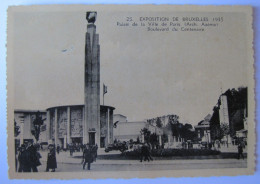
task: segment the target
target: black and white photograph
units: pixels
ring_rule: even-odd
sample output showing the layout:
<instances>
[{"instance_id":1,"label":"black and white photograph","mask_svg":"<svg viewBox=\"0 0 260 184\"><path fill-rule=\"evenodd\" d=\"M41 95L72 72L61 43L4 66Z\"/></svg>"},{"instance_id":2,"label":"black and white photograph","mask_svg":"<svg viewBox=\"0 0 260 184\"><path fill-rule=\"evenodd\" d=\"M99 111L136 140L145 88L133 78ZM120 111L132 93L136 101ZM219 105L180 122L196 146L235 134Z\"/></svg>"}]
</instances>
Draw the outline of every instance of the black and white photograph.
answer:
<instances>
[{"instance_id":1,"label":"black and white photograph","mask_svg":"<svg viewBox=\"0 0 260 184\"><path fill-rule=\"evenodd\" d=\"M156 177L245 175L254 173L255 161L255 135L254 66L252 46L253 33L252 28L252 8L245 6L235 7L148 5L144 6L110 5L43 5L41 6L16 6L8 8L7 77L8 149L9 177L14 178L64 179L83 178L151 178Z\"/></svg>"}]
</instances>

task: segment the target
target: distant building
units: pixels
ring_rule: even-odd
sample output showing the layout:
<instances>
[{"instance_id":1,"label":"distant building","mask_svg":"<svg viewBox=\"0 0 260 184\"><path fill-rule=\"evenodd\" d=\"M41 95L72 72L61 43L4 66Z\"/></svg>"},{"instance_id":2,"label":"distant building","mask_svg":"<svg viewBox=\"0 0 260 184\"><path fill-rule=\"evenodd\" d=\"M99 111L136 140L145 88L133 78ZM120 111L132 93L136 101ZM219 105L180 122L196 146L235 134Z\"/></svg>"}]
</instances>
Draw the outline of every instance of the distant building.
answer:
<instances>
[{"instance_id":1,"label":"distant building","mask_svg":"<svg viewBox=\"0 0 260 184\"><path fill-rule=\"evenodd\" d=\"M83 138L84 138L84 125L85 127L84 105L71 105L69 106L63 106L51 107L47 109L47 125L46 129L47 139L52 142L56 144L60 144L62 147L66 148L67 144L75 143L76 144L84 144ZM115 108L110 106L106 106L100 105L100 121L99 125L100 129L96 129L99 133L98 143L96 142L101 148L106 146L113 141L113 111ZM93 130L89 129L87 130L90 132Z\"/></svg>"},{"instance_id":2,"label":"distant building","mask_svg":"<svg viewBox=\"0 0 260 184\"><path fill-rule=\"evenodd\" d=\"M67 144L74 143L79 144L83 144L84 130L83 132L85 118L84 113L84 105L72 105L68 106L63 106L51 107L44 111L39 111L41 116L44 121L43 125L41 126L41 130L38 143L53 143L58 144L65 148L67 147ZM15 132L15 137L16 147L26 142L36 142L35 138L32 133L34 129L33 122L36 116L37 110L14 110ZM110 106L106 106L100 105L100 121L99 125L100 129L100 137L98 138L100 147L104 147L113 142L113 112L115 108ZM91 131L91 129L88 130Z\"/></svg>"},{"instance_id":3,"label":"distant building","mask_svg":"<svg viewBox=\"0 0 260 184\"><path fill-rule=\"evenodd\" d=\"M114 123L119 122L127 122L127 117L123 115L119 114L114 114L113 117L113 121Z\"/></svg>"},{"instance_id":4,"label":"distant building","mask_svg":"<svg viewBox=\"0 0 260 184\"><path fill-rule=\"evenodd\" d=\"M152 125L155 125L155 127L158 121L159 121L163 127L167 126L168 122L169 124L170 118L171 117L175 115L165 115L163 116L162 116L150 119L147 119L147 122Z\"/></svg>"},{"instance_id":5,"label":"distant building","mask_svg":"<svg viewBox=\"0 0 260 184\"><path fill-rule=\"evenodd\" d=\"M16 146L18 146L22 144L27 142L36 143L36 140L32 132L34 130L33 121L34 121L36 117L36 113L39 112L41 117L44 121L43 120L43 125L41 126L41 130L39 138L39 142L46 142L47 140L46 133L45 129L47 125L46 116L46 111L30 110L20 110L16 109L14 111L15 135L15 142Z\"/></svg>"},{"instance_id":6,"label":"distant building","mask_svg":"<svg viewBox=\"0 0 260 184\"><path fill-rule=\"evenodd\" d=\"M142 131L141 130L145 128L149 130L152 133L150 134L155 133L158 137L158 142L160 146L162 143L162 136L164 132L163 128L161 128L157 127L155 121L154 123L150 120L149 122L145 121L128 122L126 116L119 114L115 114L114 117L114 131L113 129L114 136L114 140L127 141L131 140L135 141L138 139L142 142L144 142L144 135L142 135ZM166 116L165 116L163 117L168 117ZM156 120L156 118L153 119Z\"/></svg>"},{"instance_id":7,"label":"distant building","mask_svg":"<svg viewBox=\"0 0 260 184\"><path fill-rule=\"evenodd\" d=\"M128 141L131 139L134 141L136 141L138 137L140 141L141 137L141 130L146 126L146 122L144 121L131 122L123 121L119 121L114 127L113 132L114 136L114 140L116 139L122 141ZM116 116L118 117L117 114ZM115 124L115 119L114 122Z\"/></svg>"},{"instance_id":8,"label":"distant building","mask_svg":"<svg viewBox=\"0 0 260 184\"><path fill-rule=\"evenodd\" d=\"M200 121L197 126L194 126L197 137L198 135L198 140L202 141L203 142L211 142L210 129L210 123L211 115L209 114L203 119L205 120Z\"/></svg>"}]
</instances>

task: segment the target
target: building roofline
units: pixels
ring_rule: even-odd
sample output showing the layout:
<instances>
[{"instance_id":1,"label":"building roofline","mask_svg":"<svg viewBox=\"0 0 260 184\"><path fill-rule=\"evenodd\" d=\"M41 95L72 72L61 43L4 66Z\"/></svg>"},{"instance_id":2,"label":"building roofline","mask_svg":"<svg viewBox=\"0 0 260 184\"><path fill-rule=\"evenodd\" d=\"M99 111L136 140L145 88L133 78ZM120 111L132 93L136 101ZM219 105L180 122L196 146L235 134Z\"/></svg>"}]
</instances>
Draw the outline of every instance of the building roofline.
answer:
<instances>
[{"instance_id":1,"label":"building roofline","mask_svg":"<svg viewBox=\"0 0 260 184\"><path fill-rule=\"evenodd\" d=\"M125 118L127 117L121 114L115 114L112 116L116 116L116 115L125 117Z\"/></svg>"},{"instance_id":2,"label":"building roofline","mask_svg":"<svg viewBox=\"0 0 260 184\"><path fill-rule=\"evenodd\" d=\"M119 123L133 124L134 123L147 123L144 121L132 121L128 122L124 121L119 121Z\"/></svg>"},{"instance_id":3,"label":"building roofline","mask_svg":"<svg viewBox=\"0 0 260 184\"><path fill-rule=\"evenodd\" d=\"M21 109L14 109L14 112L17 113L35 113L39 111L41 113L45 113L48 111L44 110L35 110Z\"/></svg>"},{"instance_id":4,"label":"building roofline","mask_svg":"<svg viewBox=\"0 0 260 184\"><path fill-rule=\"evenodd\" d=\"M63 105L50 107L45 110L47 111L51 109L60 108L68 107L72 107L83 106L81 107L85 106L83 104L80 104L76 105ZM115 109L115 107L103 105L100 105L100 109L103 108L109 108L113 110Z\"/></svg>"}]
</instances>

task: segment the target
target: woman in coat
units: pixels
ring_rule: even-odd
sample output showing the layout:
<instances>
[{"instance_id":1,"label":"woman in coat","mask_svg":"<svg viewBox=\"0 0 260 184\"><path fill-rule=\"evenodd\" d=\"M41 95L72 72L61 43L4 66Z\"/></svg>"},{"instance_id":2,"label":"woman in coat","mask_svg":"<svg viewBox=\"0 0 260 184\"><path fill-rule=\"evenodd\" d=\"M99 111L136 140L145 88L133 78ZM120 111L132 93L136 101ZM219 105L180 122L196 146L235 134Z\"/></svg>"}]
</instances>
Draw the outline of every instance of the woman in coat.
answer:
<instances>
[{"instance_id":1,"label":"woman in coat","mask_svg":"<svg viewBox=\"0 0 260 184\"><path fill-rule=\"evenodd\" d=\"M48 154L47 161L47 163L46 172L48 172L50 168L51 169L53 170L50 172L55 172L55 170L57 167L56 155L55 150L55 146L51 144L50 146L49 144L49 150L50 150Z\"/></svg>"}]
</instances>

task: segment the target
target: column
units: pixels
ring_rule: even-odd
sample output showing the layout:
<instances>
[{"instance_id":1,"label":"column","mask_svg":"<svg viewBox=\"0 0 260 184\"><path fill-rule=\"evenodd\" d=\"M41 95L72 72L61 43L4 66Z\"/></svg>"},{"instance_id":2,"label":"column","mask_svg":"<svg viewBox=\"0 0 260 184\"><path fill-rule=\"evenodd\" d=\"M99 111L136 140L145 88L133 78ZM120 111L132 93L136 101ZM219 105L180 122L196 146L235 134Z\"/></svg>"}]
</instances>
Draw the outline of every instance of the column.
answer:
<instances>
[{"instance_id":1,"label":"column","mask_svg":"<svg viewBox=\"0 0 260 184\"><path fill-rule=\"evenodd\" d=\"M70 107L67 107L67 136L66 137L67 139L66 143L69 144L71 143L71 139L70 135L71 135L70 131L71 121L70 115L71 115ZM65 145L65 140L64 143Z\"/></svg>"},{"instance_id":2,"label":"column","mask_svg":"<svg viewBox=\"0 0 260 184\"><path fill-rule=\"evenodd\" d=\"M108 140L108 144L110 144L110 131L109 120L110 118L109 109L108 107L107 114L107 134Z\"/></svg>"},{"instance_id":3,"label":"column","mask_svg":"<svg viewBox=\"0 0 260 184\"><path fill-rule=\"evenodd\" d=\"M28 120L29 118L28 125L29 126L27 126L29 130L30 134L31 135L27 135L27 138L31 138L33 141L33 143L36 143L36 138L35 140L34 134L33 136L31 132L32 128L32 121L31 114L28 114ZM34 130L34 127L33 128Z\"/></svg>"},{"instance_id":4,"label":"column","mask_svg":"<svg viewBox=\"0 0 260 184\"><path fill-rule=\"evenodd\" d=\"M159 137L159 145L162 146L162 139L160 134Z\"/></svg>"},{"instance_id":5,"label":"column","mask_svg":"<svg viewBox=\"0 0 260 184\"><path fill-rule=\"evenodd\" d=\"M55 138L54 143L56 147L58 143L58 111L56 107L55 109L55 118L54 123L55 131L54 140Z\"/></svg>"},{"instance_id":6,"label":"column","mask_svg":"<svg viewBox=\"0 0 260 184\"><path fill-rule=\"evenodd\" d=\"M82 115L82 123L83 133L82 131L83 135L83 144L87 144L87 139L86 128L87 130L86 125L86 118L85 120L86 116L85 111L85 106L83 106L82 111L83 112Z\"/></svg>"},{"instance_id":7,"label":"column","mask_svg":"<svg viewBox=\"0 0 260 184\"><path fill-rule=\"evenodd\" d=\"M211 138L210 131L208 129L208 134L207 132L209 142L211 142Z\"/></svg>"},{"instance_id":8,"label":"column","mask_svg":"<svg viewBox=\"0 0 260 184\"><path fill-rule=\"evenodd\" d=\"M20 147L24 142L24 114L21 116L19 116L20 126L21 131L20 134Z\"/></svg>"},{"instance_id":9,"label":"column","mask_svg":"<svg viewBox=\"0 0 260 184\"><path fill-rule=\"evenodd\" d=\"M67 135L65 133L64 137L63 148L66 149L67 149Z\"/></svg>"},{"instance_id":10,"label":"column","mask_svg":"<svg viewBox=\"0 0 260 184\"><path fill-rule=\"evenodd\" d=\"M50 139L50 129L51 131L50 127L51 129L50 124L50 112L51 111L47 110L46 125L46 138L48 143Z\"/></svg>"},{"instance_id":11,"label":"column","mask_svg":"<svg viewBox=\"0 0 260 184\"><path fill-rule=\"evenodd\" d=\"M23 134L24 136L24 122L21 122L20 124L21 128L20 137L20 146L24 143L24 139Z\"/></svg>"}]
</instances>

